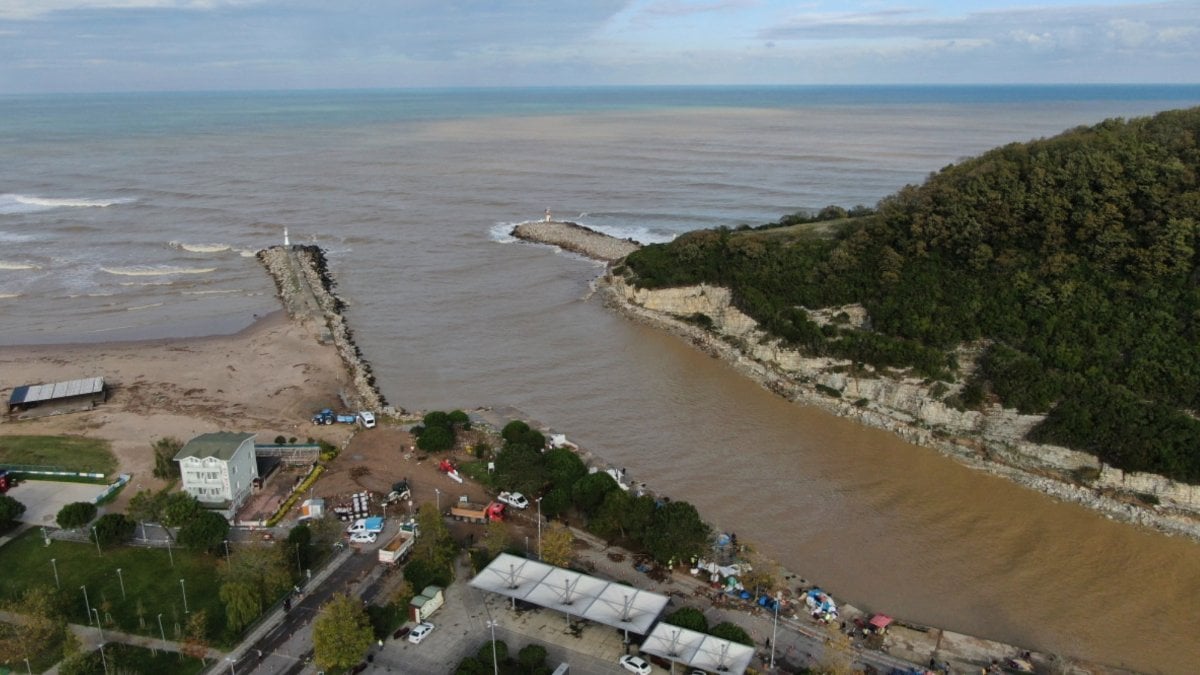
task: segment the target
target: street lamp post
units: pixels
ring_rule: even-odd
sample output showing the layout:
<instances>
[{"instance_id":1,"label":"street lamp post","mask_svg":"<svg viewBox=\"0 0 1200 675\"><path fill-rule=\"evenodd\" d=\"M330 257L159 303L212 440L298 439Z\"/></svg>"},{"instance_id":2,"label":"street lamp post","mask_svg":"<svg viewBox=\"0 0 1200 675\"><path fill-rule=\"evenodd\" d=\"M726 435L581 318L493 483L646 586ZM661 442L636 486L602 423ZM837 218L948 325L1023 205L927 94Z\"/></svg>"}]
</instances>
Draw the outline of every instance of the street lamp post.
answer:
<instances>
[{"instance_id":1,"label":"street lamp post","mask_svg":"<svg viewBox=\"0 0 1200 675\"><path fill-rule=\"evenodd\" d=\"M437 509L440 515L440 489L436 488L435 487L435 492Z\"/></svg>"},{"instance_id":2,"label":"street lamp post","mask_svg":"<svg viewBox=\"0 0 1200 675\"><path fill-rule=\"evenodd\" d=\"M187 605L187 601L185 581L181 578L180 580L183 603L185 614L189 613Z\"/></svg>"},{"instance_id":3,"label":"street lamp post","mask_svg":"<svg viewBox=\"0 0 1200 675\"><path fill-rule=\"evenodd\" d=\"M542 497L538 497L536 500L538 507L537 525L538 527L538 560L542 561L542 524L541 505Z\"/></svg>"},{"instance_id":4,"label":"street lamp post","mask_svg":"<svg viewBox=\"0 0 1200 675\"><path fill-rule=\"evenodd\" d=\"M32 672L30 663L29 659L25 658L27 659L23 659L27 667L27 675L32 675Z\"/></svg>"},{"instance_id":5,"label":"street lamp post","mask_svg":"<svg viewBox=\"0 0 1200 675\"><path fill-rule=\"evenodd\" d=\"M92 618L90 605L87 594L86 587L85 585L80 587L83 592L85 603L85 608L88 620L90 626Z\"/></svg>"},{"instance_id":6,"label":"street lamp post","mask_svg":"<svg viewBox=\"0 0 1200 675\"><path fill-rule=\"evenodd\" d=\"M170 562L172 569L174 566L170 535L168 531L166 540Z\"/></svg>"},{"instance_id":7,"label":"street lamp post","mask_svg":"<svg viewBox=\"0 0 1200 675\"><path fill-rule=\"evenodd\" d=\"M107 675L108 672L106 658L104 652L104 644L102 641L99 648L102 660L102 664L104 672Z\"/></svg>"},{"instance_id":8,"label":"street lamp post","mask_svg":"<svg viewBox=\"0 0 1200 675\"><path fill-rule=\"evenodd\" d=\"M497 622L492 619L488 619L486 623L491 631L491 640L494 674L498 675L498 667L496 651L495 629Z\"/></svg>"},{"instance_id":9,"label":"street lamp post","mask_svg":"<svg viewBox=\"0 0 1200 675\"><path fill-rule=\"evenodd\" d=\"M774 614L772 635L770 657L770 670L774 671L774 664L777 635L778 616L780 600L780 594L776 593L774 608Z\"/></svg>"},{"instance_id":10,"label":"street lamp post","mask_svg":"<svg viewBox=\"0 0 1200 675\"><path fill-rule=\"evenodd\" d=\"M232 658L233 657L226 657L226 659L229 663L231 675L236 675L236 673L234 669L234 662Z\"/></svg>"},{"instance_id":11,"label":"street lamp post","mask_svg":"<svg viewBox=\"0 0 1200 675\"><path fill-rule=\"evenodd\" d=\"M163 644L163 648L165 652L167 646L165 636L165 631L163 627L162 618L163 614L161 612L157 617L160 628L160 634Z\"/></svg>"},{"instance_id":12,"label":"street lamp post","mask_svg":"<svg viewBox=\"0 0 1200 675\"><path fill-rule=\"evenodd\" d=\"M57 570L56 559L52 557L51 562L53 569L57 588L61 589L61 584Z\"/></svg>"},{"instance_id":13,"label":"street lamp post","mask_svg":"<svg viewBox=\"0 0 1200 675\"><path fill-rule=\"evenodd\" d=\"M96 618L96 625L100 639L100 643L103 644L104 640L101 624L100 616L97 608L93 608L92 611Z\"/></svg>"},{"instance_id":14,"label":"street lamp post","mask_svg":"<svg viewBox=\"0 0 1200 675\"><path fill-rule=\"evenodd\" d=\"M92 530L97 549L98 555L102 556L102 552L100 547L100 543L97 531L95 526L92 526L91 530Z\"/></svg>"},{"instance_id":15,"label":"street lamp post","mask_svg":"<svg viewBox=\"0 0 1200 675\"><path fill-rule=\"evenodd\" d=\"M123 577L121 568L117 568L116 572L118 576L123 600L126 599L126 592L123 583Z\"/></svg>"},{"instance_id":16,"label":"street lamp post","mask_svg":"<svg viewBox=\"0 0 1200 675\"><path fill-rule=\"evenodd\" d=\"M229 542L226 538L223 543L224 543L227 565L229 564L230 560Z\"/></svg>"}]
</instances>

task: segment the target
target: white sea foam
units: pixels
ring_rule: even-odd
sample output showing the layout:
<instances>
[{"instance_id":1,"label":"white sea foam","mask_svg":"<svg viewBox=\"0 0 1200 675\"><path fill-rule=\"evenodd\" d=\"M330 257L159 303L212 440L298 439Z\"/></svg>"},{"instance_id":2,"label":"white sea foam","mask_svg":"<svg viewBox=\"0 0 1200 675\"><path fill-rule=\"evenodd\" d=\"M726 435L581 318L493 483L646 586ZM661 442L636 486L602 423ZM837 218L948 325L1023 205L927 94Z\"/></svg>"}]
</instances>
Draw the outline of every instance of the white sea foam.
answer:
<instances>
[{"instance_id":1,"label":"white sea foam","mask_svg":"<svg viewBox=\"0 0 1200 675\"><path fill-rule=\"evenodd\" d=\"M169 286L175 283L171 280L155 280L153 281L137 281L119 282L119 285L123 287L135 287L158 286Z\"/></svg>"},{"instance_id":2,"label":"white sea foam","mask_svg":"<svg viewBox=\"0 0 1200 675\"><path fill-rule=\"evenodd\" d=\"M641 244L666 243L673 241L679 234L655 230L642 226L616 225L618 226L590 224L581 222L580 224L598 232L620 239L631 239Z\"/></svg>"},{"instance_id":3,"label":"white sea foam","mask_svg":"<svg viewBox=\"0 0 1200 675\"><path fill-rule=\"evenodd\" d=\"M238 252L241 257L252 257L256 256L257 252L253 250L243 249L239 249Z\"/></svg>"},{"instance_id":4,"label":"white sea foam","mask_svg":"<svg viewBox=\"0 0 1200 675\"><path fill-rule=\"evenodd\" d=\"M161 306L165 303L162 302L157 302L143 305L131 306L126 308L126 311L136 311L145 309L149 309Z\"/></svg>"},{"instance_id":5,"label":"white sea foam","mask_svg":"<svg viewBox=\"0 0 1200 675\"><path fill-rule=\"evenodd\" d=\"M0 293L0 299L10 299L20 297L21 293Z\"/></svg>"},{"instance_id":6,"label":"white sea foam","mask_svg":"<svg viewBox=\"0 0 1200 675\"><path fill-rule=\"evenodd\" d=\"M495 224L489 228L489 237L494 241L501 243L513 243L519 240L511 235L512 230L520 223L506 222L501 222Z\"/></svg>"},{"instance_id":7,"label":"white sea foam","mask_svg":"<svg viewBox=\"0 0 1200 675\"><path fill-rule=\"evenodd\" d=\"M8 261L4 261L0 260L0 270L33 270L40 269L40 266L32 263Z\"/></svg>"},{"instance_id":8,"label":"white sea foam","mask_svg":"<svg viewBox=\"0 0 1200 675\"><path fill-rule=\"evenodd\" d=\"M85 198L59 198L35 196L12 193L0 194L0 214L11 214L28 213L58 208L72 208L105 207L137 201L133 198L111 198L107 199Z\"/></svg>"},{"instance_id":9,"label":"white sea foam","mask_svg":"<svg viewBox=\"0 0 1200 675\"><path fill-rule=\"evenodd\" d=\"M209 295L228 294L241 293L243 289L221 289L217 290L188 290L182 291L181 295Z\"/></svg>"},{"instance_id":10,"label":"white sea foam","mask_svg":"<svg viewBox=\"0 0 1200 675\"><path fill-rule=\"evenodd\" d=\"M162 265L160 266L138 266L116 267L101 267L102 271L110 274L124 276L152 276L194 274L205 274L213 272L217 268L187 268Z\"/></svg>"},{"instance_id":11,"label":"white sea foam","mask_svg":"<svg viewBox=\"0 0 1200 675\"><path fill-rule=\"evenodd\" d=\"M217 253L230 250L232 248L229 244L213 243L188 243L173 241L169 245L174 248L194 253Z\"/></svg>"}]
</instances>

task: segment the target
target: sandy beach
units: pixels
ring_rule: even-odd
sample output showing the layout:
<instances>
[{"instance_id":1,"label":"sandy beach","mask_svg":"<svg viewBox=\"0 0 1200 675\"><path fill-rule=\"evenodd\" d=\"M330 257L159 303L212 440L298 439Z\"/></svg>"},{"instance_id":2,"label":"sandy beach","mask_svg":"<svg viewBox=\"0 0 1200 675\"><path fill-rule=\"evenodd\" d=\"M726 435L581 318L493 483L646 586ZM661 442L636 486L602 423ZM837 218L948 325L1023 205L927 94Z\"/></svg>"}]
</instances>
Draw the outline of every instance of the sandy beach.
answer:
<instances>
[{"instance_id":1,"label":"sandy beach","mask_svg":"<svg viewBox=\"0 0 1200 675\"><path fill-rule=\"evenodd\" d=\"M295 322L279 310L235 335L212 337L98 344L0 347L0 389L6 398L15 386L103 376L111 391L108 401L89 412L65 414L18 422L0 417L0 436L21 434L76 435L110 440L122 473L131 473L134 490L125 490L114 507L120 509L137 488L159 488L161 483L152 477L153 459L151 444L159 438L174 437L185 441L198 434L216 431L255 431L261 442L270 442L279 435L304 439L311 434L311 410L338 404L338 392L347 385L348 376L334 345L319 343L311 322ZM324 438L338 432L349 436L351 430L322 430Z\"/></svg>"}]
</instances>

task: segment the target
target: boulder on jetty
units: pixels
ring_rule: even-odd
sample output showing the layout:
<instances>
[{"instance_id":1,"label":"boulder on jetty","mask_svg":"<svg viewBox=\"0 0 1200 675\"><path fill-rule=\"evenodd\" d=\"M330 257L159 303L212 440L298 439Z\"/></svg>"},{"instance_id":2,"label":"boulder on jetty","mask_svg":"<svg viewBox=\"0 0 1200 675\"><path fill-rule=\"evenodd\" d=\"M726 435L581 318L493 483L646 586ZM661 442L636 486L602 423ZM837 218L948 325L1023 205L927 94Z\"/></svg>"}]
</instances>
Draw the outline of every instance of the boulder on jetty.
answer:
<instances>
[{"instance_id":1,"label":"boulder on jetty","mask_svg":"<svg viewBox=\"0 0 1200 675\"><path fill-rule=\"evenodd\" d=\"M624 240L601 233L576 223L564 221L532 221L517 225L510 234L515 237L532 242L552 245L591 258L607 262L611 262L621 259L640 248L640 244L632 240Z\"/></svg>"}]
</instances>

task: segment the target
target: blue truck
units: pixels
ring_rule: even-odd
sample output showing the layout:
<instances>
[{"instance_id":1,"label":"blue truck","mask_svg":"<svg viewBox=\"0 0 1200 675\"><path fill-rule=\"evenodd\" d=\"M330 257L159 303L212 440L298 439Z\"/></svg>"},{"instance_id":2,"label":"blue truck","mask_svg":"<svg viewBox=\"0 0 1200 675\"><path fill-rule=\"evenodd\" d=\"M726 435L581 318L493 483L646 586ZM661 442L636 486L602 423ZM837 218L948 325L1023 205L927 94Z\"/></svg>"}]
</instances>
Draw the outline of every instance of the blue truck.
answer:
<instances>
[{"instance_id":1,"label":"blue truck","mask_svg":"<svg viewBox=\"0 0 1200 675\"><path fill-rule=\"evenodd\" d=\"M355 424L358 420L357 414L339 413L335 413L331 408L326 408L314 414L312 418L313 424L320 425L331 425L336 422L340 423Z\"/></svg>"}]
</instances>

